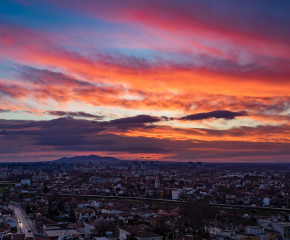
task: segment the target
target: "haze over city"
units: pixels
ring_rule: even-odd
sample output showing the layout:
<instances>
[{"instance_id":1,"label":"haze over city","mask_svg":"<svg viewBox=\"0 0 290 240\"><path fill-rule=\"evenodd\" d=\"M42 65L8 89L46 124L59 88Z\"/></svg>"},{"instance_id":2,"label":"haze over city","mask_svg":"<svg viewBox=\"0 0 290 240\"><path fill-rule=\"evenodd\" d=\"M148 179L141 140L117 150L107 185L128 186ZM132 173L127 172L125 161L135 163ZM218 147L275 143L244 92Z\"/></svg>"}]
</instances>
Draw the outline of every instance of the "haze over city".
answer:
<instances>
[{"instance_id":1,"label":"haze over city","mask_svg":"<svg viewBox=\"0 0 290 240\"><path fill-rule=\"evenodd\" d=\"M147 1L125 0L118 1L104 0L91 1L87 0L0 0L0 162L32 162L56 160L63 157L86 156L92 155L114 157L121 160L228 163L288 163L290 158L290 1L249 0L239 1L154 0Z\"/></svg>"}]
</instances>

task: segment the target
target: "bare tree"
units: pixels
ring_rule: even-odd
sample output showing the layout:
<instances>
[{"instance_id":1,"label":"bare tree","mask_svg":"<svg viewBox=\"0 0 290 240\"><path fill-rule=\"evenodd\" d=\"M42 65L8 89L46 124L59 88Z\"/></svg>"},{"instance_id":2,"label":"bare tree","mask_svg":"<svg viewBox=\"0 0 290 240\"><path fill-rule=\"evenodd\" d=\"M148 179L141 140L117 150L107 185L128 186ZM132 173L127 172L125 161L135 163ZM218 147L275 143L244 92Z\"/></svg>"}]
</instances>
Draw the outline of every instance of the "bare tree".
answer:
<instances>
[{"instance_id":1,"label":"bare tree","mask_svg":"<svg viewBox=\"0 0 290 240\"><path fill-rule=\"evenodd\" d=\"M203 200L199 200L197 201L188 201L185 203L181 205L181 209L180 213L183 218L185 223L193 233L199 233L200 237L206 236L208 232L209 227L213 226L214 225L217 212L213 207Z\"/></svg>"}]
</instances>

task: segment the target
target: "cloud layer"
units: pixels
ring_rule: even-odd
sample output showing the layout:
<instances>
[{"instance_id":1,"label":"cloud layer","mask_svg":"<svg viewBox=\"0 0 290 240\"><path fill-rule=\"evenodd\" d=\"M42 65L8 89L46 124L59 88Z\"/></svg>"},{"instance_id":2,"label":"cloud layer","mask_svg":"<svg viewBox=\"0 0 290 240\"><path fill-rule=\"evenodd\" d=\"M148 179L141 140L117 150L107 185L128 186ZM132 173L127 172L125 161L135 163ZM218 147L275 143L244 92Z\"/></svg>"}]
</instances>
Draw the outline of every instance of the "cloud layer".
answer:
<instances>
[{"instance_id":1,"label":"cloud layer","mask_svg":"<svg viewBox=\"0 0 290 240\"><path fill-rule=\"evenodd\" d=\"M214 1L183 0L178 2L174 0L143 1L125 0L121 2L101 0L97 3L88 0L40 1L10 1L2 0L0 4L0 96L1 131L0 152L1 159L17 159L24 154L26 160L44 160L75 154L109 154L129 159L148 157L152 159L188 160L192 158L213 161L261 161L266 155L269 161L286 161L290 158L287 149L289 141L290 103L290 33L289 1L281 1L279 5L267 0L237 2L226 0L218 4Z\"/></svg>"}]
</instances>

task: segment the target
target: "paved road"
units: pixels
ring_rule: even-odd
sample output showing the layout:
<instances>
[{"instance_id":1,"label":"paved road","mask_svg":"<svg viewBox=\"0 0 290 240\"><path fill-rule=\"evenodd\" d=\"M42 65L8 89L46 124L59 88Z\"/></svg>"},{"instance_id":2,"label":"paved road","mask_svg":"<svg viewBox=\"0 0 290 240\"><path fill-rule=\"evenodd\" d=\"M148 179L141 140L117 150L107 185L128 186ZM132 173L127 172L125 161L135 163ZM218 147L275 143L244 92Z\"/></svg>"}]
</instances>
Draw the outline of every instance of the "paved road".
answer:
<instances>
[{"instance_id":1,"label":"paved road","mask_svg":"<svg viewBox=\"0 0 290 240\"><path fill-rule=\"evenodd\" d=\"M21 219L21 223L18 223L18 228L21 232L25 234L26 237L32 237L34 233L35 234L39 235L39 233L38 231L30 219L27 215L25 211L21 208L17 206L11 205L9 205L9 209L10 207L14 212L15 217L17 220ZM33 230L31 231L33 232L28 232L29 229Z\"/></svg>"}]
</instances>

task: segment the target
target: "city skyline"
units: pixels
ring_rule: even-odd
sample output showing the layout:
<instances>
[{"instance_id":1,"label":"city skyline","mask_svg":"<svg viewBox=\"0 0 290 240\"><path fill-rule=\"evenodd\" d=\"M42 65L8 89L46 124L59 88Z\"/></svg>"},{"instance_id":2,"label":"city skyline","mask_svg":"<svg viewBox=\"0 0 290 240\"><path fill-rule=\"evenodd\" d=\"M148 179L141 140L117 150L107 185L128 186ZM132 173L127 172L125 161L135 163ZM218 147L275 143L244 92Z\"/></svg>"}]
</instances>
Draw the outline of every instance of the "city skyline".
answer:
<instances>
[{"instance_id":1,"label":"city skyline","mask_svg":"<svg viewBox=\"0 0 290 240\"><path fill-rule=\"evenodd\" d=\"M290 3L286 1L200 1L188 0L176 1L170 0L140 1L129 0L119 1L100 0L96 1L56 0L46 1L2 0L0 6L0 162L50 161L63 157L87 155L109 156L125 160L216 162L267 163L290 162L290 16Z\"/></svg>"}]
</instances>

